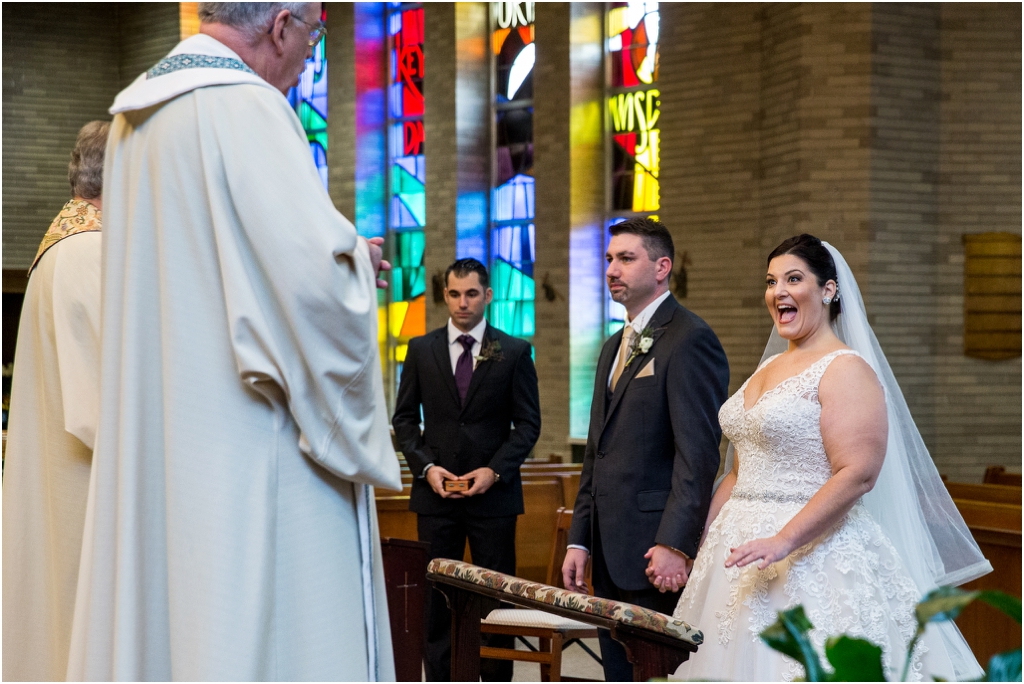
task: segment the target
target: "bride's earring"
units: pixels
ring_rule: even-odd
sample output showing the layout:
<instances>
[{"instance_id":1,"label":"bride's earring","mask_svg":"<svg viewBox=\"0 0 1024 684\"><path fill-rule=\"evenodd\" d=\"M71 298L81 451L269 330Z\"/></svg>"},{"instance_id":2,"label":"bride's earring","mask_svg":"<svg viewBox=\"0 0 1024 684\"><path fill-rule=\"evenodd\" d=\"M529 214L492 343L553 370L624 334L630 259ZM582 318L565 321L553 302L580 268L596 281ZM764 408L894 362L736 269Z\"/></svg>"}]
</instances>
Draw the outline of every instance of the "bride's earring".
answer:
<instances>
[{"instance_id":1,"label":"bride's earring","mask_svg":"<svg viewBox=\"0 0 1024 684\"><path fill-rule=\"evenodd\" d=\"M822 299L823 304L827 306L831 304L832 300L833 299L827 296Z\"/></svg>"}]
</instances>

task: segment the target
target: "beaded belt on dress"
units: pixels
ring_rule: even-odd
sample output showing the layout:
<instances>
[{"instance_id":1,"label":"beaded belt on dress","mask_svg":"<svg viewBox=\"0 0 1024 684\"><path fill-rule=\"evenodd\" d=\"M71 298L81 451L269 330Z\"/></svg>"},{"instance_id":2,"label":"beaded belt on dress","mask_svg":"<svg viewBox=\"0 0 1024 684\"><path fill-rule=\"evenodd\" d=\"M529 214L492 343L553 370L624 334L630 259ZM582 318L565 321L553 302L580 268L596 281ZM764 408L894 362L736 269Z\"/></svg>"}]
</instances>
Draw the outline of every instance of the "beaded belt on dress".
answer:
<instances>
[{"instance_id":1,"label":"beaded belt on dress","mask_svg":"<svg viewBox=\"0 0 1024 684\"><path fill-rule=\"evenodd\" d=\"M734 489L731 493L731 498L755 501L786 503L806 503L810 500L811 496L806 494L784 493L767 491L760 491L740 490Z\"/></svg>"}]
</instances>

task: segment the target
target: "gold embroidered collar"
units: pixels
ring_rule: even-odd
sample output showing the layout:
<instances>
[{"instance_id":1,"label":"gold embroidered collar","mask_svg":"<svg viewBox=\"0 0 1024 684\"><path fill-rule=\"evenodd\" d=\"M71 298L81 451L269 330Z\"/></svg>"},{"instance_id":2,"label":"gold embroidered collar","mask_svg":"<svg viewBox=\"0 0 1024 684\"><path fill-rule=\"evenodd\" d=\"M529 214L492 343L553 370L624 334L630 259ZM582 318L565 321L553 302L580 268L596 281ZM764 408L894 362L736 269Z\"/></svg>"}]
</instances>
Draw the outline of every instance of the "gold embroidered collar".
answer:
<instances>
[{"instance_id":1,"label":"gold embroidered collar","mask_svg":"<svg viewBox=\"0 0 1024 684\"><path fill-rule=\"evenodd\" d=\"M63 207L48 229L41 243L34 260L28 272L30 274L46 251L55 244L65 238L79 233L101 231L101 212L92 204L83 200L71 199Z\"/></svg>"}]
</instances>

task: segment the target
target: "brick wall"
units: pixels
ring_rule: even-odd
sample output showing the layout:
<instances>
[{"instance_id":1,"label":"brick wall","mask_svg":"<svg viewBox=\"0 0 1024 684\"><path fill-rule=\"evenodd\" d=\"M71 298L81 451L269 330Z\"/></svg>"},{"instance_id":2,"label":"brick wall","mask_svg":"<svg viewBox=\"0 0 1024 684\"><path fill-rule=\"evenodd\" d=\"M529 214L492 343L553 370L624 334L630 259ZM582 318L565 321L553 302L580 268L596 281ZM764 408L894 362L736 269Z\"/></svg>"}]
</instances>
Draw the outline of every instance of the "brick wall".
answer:
<instances>
[{"instance_id":1,"label":"brick wall","mask_svg":"<svg viewBox=\"0 0 1024 684\"><path fill-rule=\"evenodd\" d=\"M928 360L935 372L934 436L928 444L941 469L959 480L978 480L987 464L1001 464L1019 473L1021 466L1021 359L988 362L963 356L963 251L961 234L994 231L1021 232L1021 6L1017 4L940 4L940 60L941 76L939 184L938 216L934 241L936 276L936 332L933 355Z\"/></svg>"},{"instance_id":2,"label":"brick wall","mask_svg":"<svg viewBox=\"0 0 1024 684\"><path fill-rule=\"evenodd\" d=\"M569 33L571 16L569 3L556 2L536 4L535 38L537 58L534 75L534 174L536 181L536 260L534 266L536 332L534 342L541 405L544 409L541 435L535 448L536 457L544 458L555 454L556 460L570 460L568 443L569 427L569 321L568 276L571 197L566 191L566 179L570 178L570 108L565 96L571 89ZM552 302L546 297L543 284L547 284L554 296Z\"/></svg>"},{"instance_id":3,"label":"brick wall","mask_svg":"<svg viewBox=\"0 0 1024 684\"><path fill-rule=\"evenodd\" d=\"M426 313L428 331L444 324L449 316L444 303L434 303L430 278L439 271L443 271L455 258L455 232L459 174L458 169L459 160L457 140L456 97L457 64L456 55L456 3L426 3L424 7L425 40L424 47L424 124L426 179L426 213L424 265L428 284Z\"/></svg>"},{"instance_id":4,"label":"brick wall","mask_svg":"<svg viewBox=\"0 0 1024 684\"><path fill-rule=\"evenodd\" d=\"M119 90L167 53L178 41L178 3L132 3L128 6L115 3L6 3L3 8L3 269L28 269L41 238L57 211L70 196L66 167L79 129L89 120L110 118L107 110Z\"/></svg>"},{"instance_id":5,"label":"brick wall","mask_svg":"<svg viewBox=\"0 0 1024 684\"><path fill-rule=\"evenodd\" d=\"M3 269L27 269L49 224L70 195L67 173L69 159L79 128L90 120L110 118L106 111L119 89L119 53L117 39L117 9L109 4L79 4L45 5L38 3L4 3L3 8Z\"/></svg>"},{"instance_id":6,"label":"brick wall","mask_svg":"<svg viewBox=\"0 0 1024 684\"><path fill-rule=\"evenodd\" d=\"M329 36L324 45L328 69L328 148L327 152L329 192L337 209L354 223L356 219L356 113L355 26L354 5L350 3L332 3L327 4L326 13Z\"/></svg>"},{"instance_id":7,"label":"brick wall","mask_svg":"<svg viewBox=\"0 0 1024 684\"><path fill-rule=\"evenodd\" d=\"M119 23L119 79L121 88L127 87L142 73L164 58L180 41L181 23L181 14L179 3L167 2L157 2L151 3L134 2L117 4Z\"/></svg>"},{"instance_id":8,"label":"brick wall","mask_svg":"<svg viewBox=\"0 0 1024 684\"><path fill-rule=\"evenodd\" d=\"M662 103L661 215L690 261L688 306L710 322L730 358L733 391L754 370L770 328L762 298L764 257L779 240L805 230L834 242L846 254L864 291L873 324L939 469L958 480L977 480L988 463L1021 468L1021 360L985 361L963 357L963 233L1021 229L1021 7L1014 4L759 4L663 3L659 84ZM88 120L103 117L116 92L174 47L181 26L176 4L6 4L3 8L3 268L25 269L54 213L69 196L65 170L76 132ZM593 47L600 44L599 4L539 5L536 138L538 171L538 285L548 273L551 286L570 300L547 303L538 287L537 362L543 385L544 437L540 453L563 453L569 429L565 409L587 379L590 347L569 349L566 310L604 286L593 272L570 280L569 256L592 235L602 192L600 140L586 133L603 117ZM432 4L426 6L427 275L444 268L455 256L455 232L486 219L486 190L490 172L489 67L486 3ZM356 202L358 159L352 149L354 102L350 7L339 5L327 15L342 28L332 45L330 149L332 194L342 211ZM428 327L440 326L447 316L443 305L428 305ZM578 376L568 395L570 365Z\"/></svg>"},{"instance_id":9,"label":"brick wall","mask_svg":"<svg viewBox=\"0 0 1024 684\"><path fill-rule=\"evenodd\" d=\"M874 124L871 137L870 194L871 227L870 278L862 284L872 325L926 443L936 445L934 416L935 374L929 359L934 358L937 320L935 232L939 197L938 172L940 149L940 67L938 59L940 38L939 12L935 4L876 4L872 15L873 53L871 99Z\"/></svg>"},{"instance_id":10,"label":"brick wall","mask_svg":"<svg viewBox=\"0 0 1024 684\"><path fill-rule=\"evenodd\" d=\"M1021 229L1020 173L1021 121L1020 11L1019 5L930 4L667 4L662 5L662 217L690 258L688 306L706 319L719 334L730 360L733 391L754 370L771 325L762 300L764 257L783 237L808 231L837 245L849 261L865 294L869 315L923 435L941 471L958 480L977 480L988 463L1021 468L1021 361L988 362L963 357L963 232Z\"/></svg>"}]
</instances>

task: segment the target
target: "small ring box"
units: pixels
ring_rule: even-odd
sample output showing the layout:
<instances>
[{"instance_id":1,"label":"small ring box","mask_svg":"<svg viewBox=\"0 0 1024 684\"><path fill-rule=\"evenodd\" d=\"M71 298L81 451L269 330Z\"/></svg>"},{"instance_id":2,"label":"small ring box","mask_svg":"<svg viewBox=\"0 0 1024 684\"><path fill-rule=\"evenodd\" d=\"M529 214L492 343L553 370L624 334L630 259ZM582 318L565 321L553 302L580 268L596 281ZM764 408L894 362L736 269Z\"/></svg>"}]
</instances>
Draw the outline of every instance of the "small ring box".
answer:
<instances>
[{"instance_id":1,"label":"small ring box","mask_svg":"<svg viewBox=\"0 0 1024 684\"><path fill-rule=\"evenodd\" d=\"M463 480L444 480L443 486L445 491L450 492L468 491L470 485L469 481Z\"/></svg>"}]
</instances>

